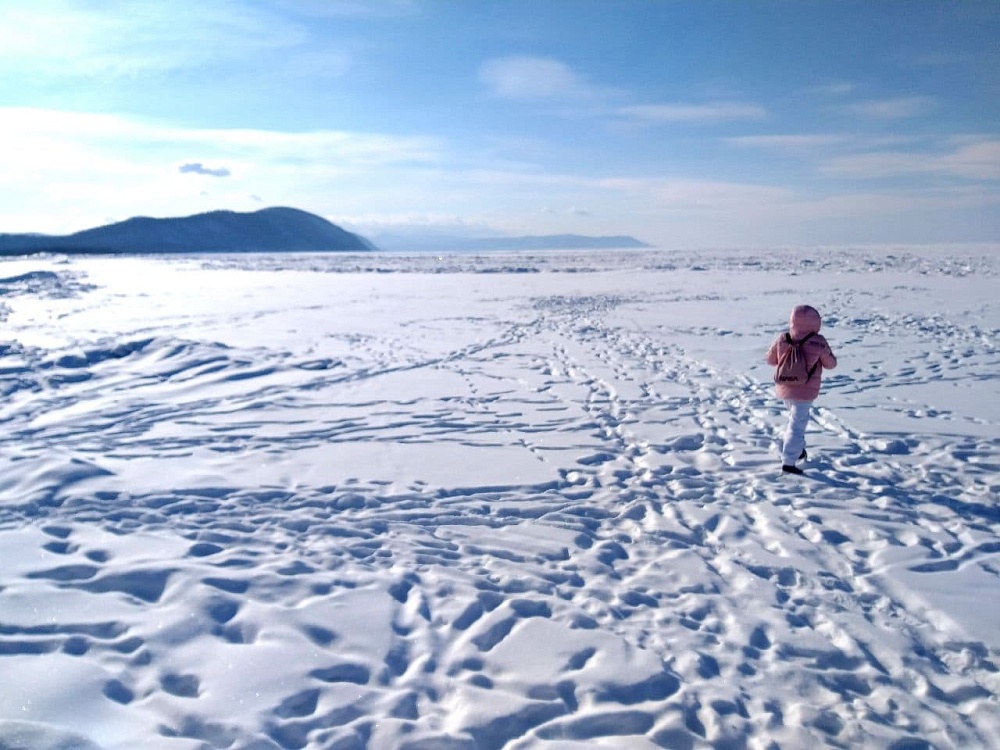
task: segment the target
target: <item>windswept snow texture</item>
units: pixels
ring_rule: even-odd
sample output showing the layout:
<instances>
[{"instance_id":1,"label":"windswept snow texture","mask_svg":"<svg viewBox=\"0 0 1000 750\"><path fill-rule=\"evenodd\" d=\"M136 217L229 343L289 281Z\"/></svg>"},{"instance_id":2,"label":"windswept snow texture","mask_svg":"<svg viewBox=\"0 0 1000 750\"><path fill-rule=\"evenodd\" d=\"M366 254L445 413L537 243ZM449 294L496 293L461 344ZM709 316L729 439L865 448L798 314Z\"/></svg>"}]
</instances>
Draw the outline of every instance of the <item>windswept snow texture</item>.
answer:
<instances>
[{"instance_id":1,"label":"windswept snow texture","mask_svg":"<svg viewBox=\"0 0 1000 750\"><path fill-rule=\"evenodd\" d=\"M570 748L813 748L960 749L1000 747L1000 284L1000 248L740 252L409 256L395 255L28 259L0 263L0 463L0 749L199 750L566 750ZM828 374L810 427L807 478L780 475L777 442L785 418L762 357L794 303L817 305L841 366Z\"/></svg>"}]
</instances>

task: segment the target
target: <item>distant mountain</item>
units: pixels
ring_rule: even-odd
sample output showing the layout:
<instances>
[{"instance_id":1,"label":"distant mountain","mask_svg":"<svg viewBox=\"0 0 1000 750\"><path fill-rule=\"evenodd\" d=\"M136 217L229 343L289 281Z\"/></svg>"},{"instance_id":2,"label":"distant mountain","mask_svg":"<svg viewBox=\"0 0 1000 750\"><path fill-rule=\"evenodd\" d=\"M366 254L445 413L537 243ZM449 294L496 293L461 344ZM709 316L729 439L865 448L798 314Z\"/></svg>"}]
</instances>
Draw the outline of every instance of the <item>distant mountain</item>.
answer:
<instances>
[{"instance_id":1,"label":"distant mountain","mask_svg":"<svg viewBox=\"0 0 1000 750\"><path fill-rule=\"evenodd\" d=\"M587 236L568 234L558 235L474 238L445 235L406 236L401 234L385 234L378 237L379 246L386 250L407 251L509 251L532 250L587 249L630 249L651 247L647 244L629 236Z\"/></svg>"},{"instance_id":2,"label":"distant mountain","mask_svg":"<svg viewBox=\"0 0 1000 750\"><path fill-rule=\"evenodd\" d=\"M156 218L140 217L64 236L50 236L31 234L0 234L0 255L16 255L46 251L64 253L188 253L211 252L245 253L254 252L329 252L368 251L377 249L363 237L349 232L318 216L292 208L274 207L250 213L218 211L180 218Z\"/></svg>"}]
</instances>

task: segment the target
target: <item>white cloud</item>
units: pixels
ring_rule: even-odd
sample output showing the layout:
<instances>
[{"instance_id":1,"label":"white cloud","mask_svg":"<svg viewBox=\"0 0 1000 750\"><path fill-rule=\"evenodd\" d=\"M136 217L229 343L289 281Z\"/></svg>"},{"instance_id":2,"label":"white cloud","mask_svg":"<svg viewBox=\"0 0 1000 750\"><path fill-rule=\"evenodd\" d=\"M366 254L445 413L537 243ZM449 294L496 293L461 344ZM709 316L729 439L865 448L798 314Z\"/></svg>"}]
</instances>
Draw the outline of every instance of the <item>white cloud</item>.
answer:
<instances>
[{"instance_id":1,"label":"white cloud","mask_svg":"<svg viewBox=\"0 0 1000 750\"><path fill-rule=\"evenodd\" d=\"M755 104L724 102L702 104L672 104L638 105L620 108L616 113L629 118L650 123L710 123L726 121L764 120L767 116L767 110L763 107Z\"/></svg>"},{"instance_id":2,"label":"white cloud","mask_svg":"<svg viewBox=\"0 0 1000 750\"><path fill-rule=\"evenodd\" d=\"M407 171L429 169L442 158L441 144L435 139L337 131L283 132L247 129L191 129L116 116L8 108L0 111L0 188L5 195L16 193L26 215L37 214L40 205L50 212L49 226L4 225L0 231L71 231L103 222L111 213L122 219L134 215L179 215L221 207L255 207L254 194L269 203L314 206L335 199L342 205L361 201L362 187L387 190L387 174L400 183ZM222 174L227 169L231 176L223 180L192 179L190 172ZM82 226L67 225L67 217L84 222Z\"/></svg>"},{"instance_id":3,"label":"white cloud","mask_svg":"<svg viewBox=\"0 0 1000 750\"><path fill-rule=\"evenodd\" d=\"M511 99L547 99L585 96L591 91L588 85L563 62L549 58L526 56L513 56L489 60L482 64L479 73L480 80L495 96Z\"/></svg>"}]
</instances>

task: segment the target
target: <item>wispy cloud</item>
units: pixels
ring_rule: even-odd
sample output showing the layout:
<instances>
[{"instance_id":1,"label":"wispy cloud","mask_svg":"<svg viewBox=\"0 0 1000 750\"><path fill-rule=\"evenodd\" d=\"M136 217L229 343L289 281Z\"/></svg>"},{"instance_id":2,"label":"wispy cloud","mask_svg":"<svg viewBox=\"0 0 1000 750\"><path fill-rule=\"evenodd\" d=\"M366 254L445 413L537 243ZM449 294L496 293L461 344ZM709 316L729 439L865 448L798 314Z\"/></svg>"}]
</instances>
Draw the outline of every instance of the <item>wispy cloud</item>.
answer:
<instances>
[{"instance_id":1,"label":"wispy cloud","mask_svg":"<svg viewBox=\"0 0 1000 750\"><path fill-rule=\"evenodd\" d=\"M129 77L151 73L199 69L213 63L254 60L259 64L262 55L281 52L280 63L309 47L311 36L307 26L262 7L231 0L216 0L209 4L184 0L169 4L151 0L131 0L126 8L118 3L82 3L69 0L9 0L4 2L4 18L0 28L0 76L26 75L68 79L94 76ZM341 52L338 69L345 68Z\"/></svg>"},{"instance_id":2,"label":"wispy cloud","mask_svg":"<svg viewBox=\"0 0 1000 750\"><path fill-rule=\"evenodd\" d=\"M429 240L434 238L459 236L471 238L496 236L506 232L503 228L479 221L471 220L466 216L426 212L400 212L398 213L367 213L330 215L326 217L335 223L374 239L378 242L402 236L410 240L419 239Z\"/></svg>"},{"instance_id":3,"label":"wispy cloud","mask_svg":"<svg viewBox=\"0 0 1000 750\"><path fill-rule=\"evenodd\" d=\"M272 5L297 14L321 18L364 17L388 17L409 15L417 12L419 8L418 0L271 0Z\"/></svg>"},{"instance_id":4,"label":"wispy cloud","mask_svg":"<svg viewBox=\"0 0 1000 750\"><path fill-rule=\"evenodd\" d=\"M510 99L545 99L589 96L594 89L588 84L566 64L556 59L530 56L512 56L488 60L480 66L479 78L493 96Z\"/></svg>"},{"instance_id":5,"label":"wispy cloud","mask_svg":"<svg viewBox=\"0 0 1000 750\"><path fill-rule=\"evenodd\" d=\"M260 157L289 165L302 164L315 161L326 162L348 169L395 163L432 162L438 159L440 144L435 138L328 130L293 132L256 129L208 128L187 128L120 116L23 108L0 108L0 137L8 147L0 151L0 162L30 139L44 138L54 145L60 143L95 152L105 149L130 160L143 155L143 161L160 160L165 153L199 146L218 155L228 154L250 159Z\"/></svg>"},{"instance_id":6,"label":"wispy cloud","mask_svg":"<svg viewBox=\"0 0 1000 750\"><path fill-rule=\"evenodd\" d=\"M943 176L971 180L1000 180L1000 139L988 135L953 137L942 140L910 135L825 134L782 134L725 138L726 143L734 147L763 149L802 158L813 163L821 175L839 178L871 179L892 178L907 175Z\"/></svg>"},{"instance_id":7,"label":"wispy cloud","mask_svg":"<svg viewBox=\"0 0 1000 750\"><path fill-rule=\"evenodd\" d=\"M183 174L192 174L216 177L228 177L232 174L229 169L224 167L216 168L211 168L205 167L201 162L193 162L181 165L177 170Z\"/></svg>"},{"instance_id":8,"label":"wispy cloud","mask_svg":"<svg viewBox=\"0 0 1000 750\"><path fill-rule=\"evenodd\" d=\"M594 181L594 186L624 194L646 197L661 209L680 211L705 211L722 214L737 209L741 210L764 205L785 204L794 199L794 190L763 184L703 179L654 178L609 178Z\"/></svg>"},{"instance_id":9,"label":"wispy cloud","mask_svg":"<svg viewBox=\"0 0 1000 750\"><path fill-rule=\"evenodd\" d=\"M904 62L914 67L931 68L947 67L965 64L976 64L978 58L974 53L967 51L950 50L946 51L927 52L913 56Z\"/></svg>"},{"instance_id":10,"label":"wispy cloud","mask_svg":"<svg viewBox=\"0 0 1000 750\"><path fill-rule=\"evenodd\" d=\"M837 81L817 86L807 89L809 93L832 97L842 97L852 94L856 89L856 85L850 82L844 81Z\"/></svg>"},{"instance_id":11,"label":"wispy cloud","mask_svg":"<svg viewBox=\"0 0 1000 750\"><path fill-rule=\"evenodd\" d=\"M950 150L934 152L877 152L852 155L831 159L822 166L822 172L832 176L871 179L919 174L944 176L973 180L1000 180L1000 139L984 139L971 142L961 142L954 144Z\"/></svg>"},{"instance_id":12,"label":"wispy cloud","mask_svg":"<svg viewBox=\"0 0 1000 750\"><path fill-rule=\"evenodd\" d=\"M794 192L786 188L760 184L705 180L668 180L654 186L653 196L667 208L706 211L714 213L725 213L737 209L744 211L754 207L786 204L794 198Z\"/></svg>"},{"instance_id":13,"label":"wispy cloud","mask_svg":"<svg viewBox=\"0 0 1000 750\"><path fill-rule=\"evenodd\" d=\"M724 140L728 145L740 148L751 148L809 157L819 157L835 151L853 153L908 145L917 145L921 140L915 136L901 135L873 135L853 133L813 133L809 134L779 134L731 137Z\"/></svg>"},{"instance_id":14,"label":"wispy cloud","mask_svg":"<svg viewBox=\"0 0 1000 750\"><path fill-rule=\"evenodd\" d=\"M844 144L851 140L848 136L832 134L777 134L773 135L747 136L734 137L725 139L726 143L733 146L748 148L758 148L789 152L811 152L818 148L827 148Z\"/></svg>"},{"instance_id":15,"label":"wispy cloud","mask_svg":"<svg viewBox=\"0 0 1000 750\"><path fill-rule=\"evenodd\" d=\"M922 218L932 215L949 216L969 211L975 211L1000 205L1000 191L977 188L956 188L897 190L880 192L870 191L855 191L806 200L796 206L796 211L803 220L810 221L834 220L851 222L872 217L893 222L901 221L913 228L918 226ZM849 226L842 225L842 231Z\"/></svg>"},{"instance_id":16,"label":"wispy cloud","mask_svg":"<svg viewBox=\"0 0 1000 750\"><path fill-rule=\"evenodd\" d=\"M854 116L883 120L890 120L907 119L927 114L937 108L938 102L933 97L919 96L908 96L891 98L867 100L844 105L838 108L841 112Z\"/></svg>"},{"instance_id":17,"label":"wispy cloud","mask_svg":"<svg viewBox=\"0 0 1000 750\"><path fill-rule=\"evenodd\" d=\"M731 121L759 121L768 118L768 110L759 104L734 101L716 101L701 103L664 103L621 106L617 104L627 92L611 87L604 87L594 83L562 61L554 58L529 56L509 56L485 61L479 69L479 79L491 95L501 99L555 103L560 104L586 102L586 109L572 109L573 116L584 115L646 125L665 124L707 124Z\"/></svg>"},{"instance_id":18,"label":"wispy cloud","mask_svg":"<svg viewBox=\"0 0 1000 750\"><path fill-rule=\"evenodd\" d=\"M552 216L588 217L593 216L593 211L588 209L576 206L571 206L567 208L560 208L549 206L543 206L540 210L541 213Z\"/></svg>"},{"instance_id":19,"label":"wispy cloud","mask_svg":"<svg viewBox=\"0 0 1000 750\"><path fill-rule=\"evenodd\" d=\"M765 119L768 115L766 108L755 104L724 102L701 104L669 104L637 105L619 108L617 114L631 119L648 123L711 123L727 121L753 121Z\"/></svg>"}]
</instances>

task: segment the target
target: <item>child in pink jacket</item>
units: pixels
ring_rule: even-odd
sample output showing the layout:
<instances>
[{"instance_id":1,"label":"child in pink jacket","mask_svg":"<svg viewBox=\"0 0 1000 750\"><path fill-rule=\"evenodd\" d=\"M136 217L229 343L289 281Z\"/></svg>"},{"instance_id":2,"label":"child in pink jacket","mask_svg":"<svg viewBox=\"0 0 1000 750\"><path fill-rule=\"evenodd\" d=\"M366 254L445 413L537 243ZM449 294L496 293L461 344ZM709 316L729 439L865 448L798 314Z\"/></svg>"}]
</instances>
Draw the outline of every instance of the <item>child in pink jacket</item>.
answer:
<instances>
[{"instance_id":1,"label":"child in pink jacket","mask_svg":"<svg viewBox=\"0 0 1000 750\"><path fill-rule=\"evenodd\" d=\"M776 383L777 395L789 405L789 420L784 434L782 451L783 471L796 474L803 473L795 464L799 460L806 458L805 435L812 403L819 396L823 368L832 369L836 367L837 360L825 338L819 332L821 325L821 316L815 308L807 305L798 305L791 312L788 332L780 334L766 353L766 363L776 366L784 353L792 346L788 338L797 343L808 336L803 345L806 363L811 373L805 383Z\"/></svg>"}]
</instances>

